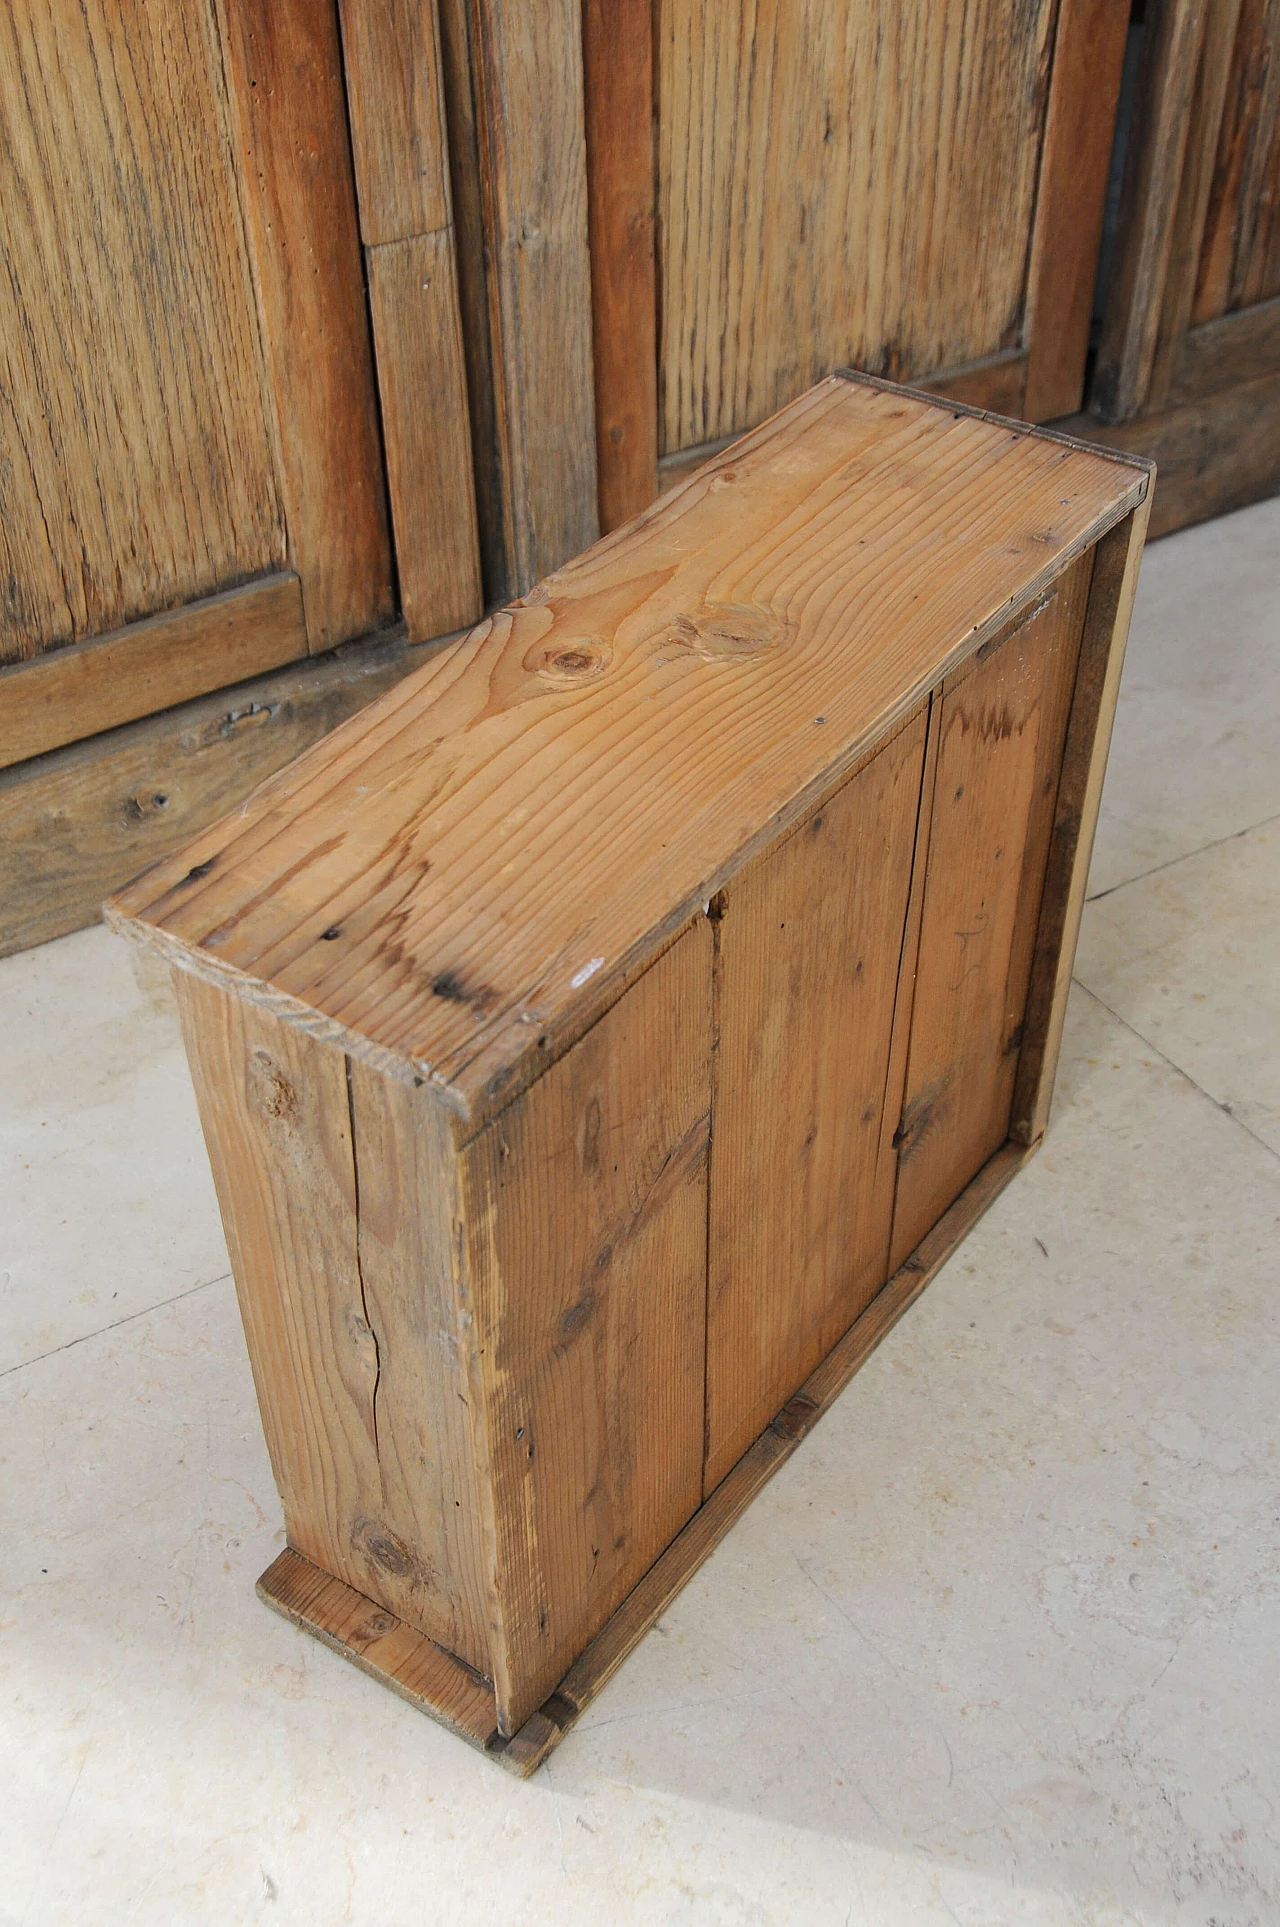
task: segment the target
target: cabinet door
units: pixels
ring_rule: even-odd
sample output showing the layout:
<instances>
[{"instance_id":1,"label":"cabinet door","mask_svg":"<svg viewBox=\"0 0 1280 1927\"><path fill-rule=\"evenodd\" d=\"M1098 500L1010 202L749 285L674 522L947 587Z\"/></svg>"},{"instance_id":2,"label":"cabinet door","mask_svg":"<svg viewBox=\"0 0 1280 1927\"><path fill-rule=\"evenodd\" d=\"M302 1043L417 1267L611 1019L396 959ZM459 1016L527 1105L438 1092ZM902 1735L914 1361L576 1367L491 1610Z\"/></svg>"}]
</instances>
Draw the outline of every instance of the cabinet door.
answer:
<instances>
[{"instance_id":1,"label":"cabinet door","mask_svg":"<svg viewBox=\"0 0 1280 1927\"><path fill-rule=\"evenodd\" d=\"M890 1045L919 808L926 725L923 711L780 846L762 855L721 894L716 924L716 1006L708 1289L706 1490L719 1481L886 1281L894 1164L881 1153Z\"/></svg>"},{"instance_id":2,"label":"cabinet door","mask_svg":"<svg viewBox=\"0 0 1280 1927\"><path fill-rule=\"evenodd\" d=\"M937 755L903 1107L897 1134L898 1175L890 1269L904 1260L1007 1136L1053 814L1092 560L1086 556L1060 580L1045 603L1002 642L958 671L935 700Z\"/></svg>"}]
</instances>

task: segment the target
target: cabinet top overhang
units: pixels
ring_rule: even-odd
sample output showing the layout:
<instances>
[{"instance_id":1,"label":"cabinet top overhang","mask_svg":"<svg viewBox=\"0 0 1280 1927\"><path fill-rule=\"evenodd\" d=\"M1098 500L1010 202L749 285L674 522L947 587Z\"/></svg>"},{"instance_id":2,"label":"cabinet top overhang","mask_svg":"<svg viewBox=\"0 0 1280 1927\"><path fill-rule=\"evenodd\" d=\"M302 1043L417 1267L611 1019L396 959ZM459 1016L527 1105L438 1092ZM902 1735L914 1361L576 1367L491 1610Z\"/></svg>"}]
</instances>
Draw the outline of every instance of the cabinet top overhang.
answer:
<instances>
[{"instance_id":1,"label":"cabinet top overhang","mask_svg":"<svg viewBox=\"0 0 1280 1927\"><path fill-rule=\"evenodd\" d=\"M1151 466L862 377L835 376L815 387L615 532L455 642L261 786L242 807L140 877L106 907L120 931L399 1077L428 1085L461 1116L478 1120L553 1059L741 866L856 764L948 671L1033 604L1065 567L1146 495Z\"/></svg>"}]
</instances>

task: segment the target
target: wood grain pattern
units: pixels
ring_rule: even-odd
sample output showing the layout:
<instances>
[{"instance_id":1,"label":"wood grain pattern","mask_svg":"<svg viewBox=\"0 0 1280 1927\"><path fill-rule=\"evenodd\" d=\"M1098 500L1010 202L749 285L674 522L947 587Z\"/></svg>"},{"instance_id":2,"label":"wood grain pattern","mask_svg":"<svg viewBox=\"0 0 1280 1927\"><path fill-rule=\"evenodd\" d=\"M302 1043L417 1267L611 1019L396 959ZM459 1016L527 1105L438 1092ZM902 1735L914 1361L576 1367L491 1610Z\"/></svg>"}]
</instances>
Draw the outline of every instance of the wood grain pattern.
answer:
<instances>
[{"instance_id":1,"label":"wood grain pattern","mask_svg":"<svg viewBox=\"0 0 1280 1927\"><path fill-rule=\"evenodd\" d=\"M482 606L474 484L452 231L448 229L370 248L366 260L402 610L412 642L453 631L480 618Z\"/></svg>"},{"instance_id":2,"label":"wood grain pattern","mask_svg":"<svg viewBox=\"0 0 1280 1927\"><path fill-rule=\"evenodd\" d=\"M233 172L219 55L205 7L188 0L157 8L117 8L96 0L31 0L0 19L0 191L5 227L0 312L0 662L11 662L106 631L284 562L284 533L267 426L260 343Z\"/></svg>"},{"instance_id":3,"label":"wood grain pattern","mask_svg":"<svg viewBox=\"0 0 1280 1927\"><path fill-rule=\"evenodd\" d=\"M1280 294L1280 7L1275 0L1242 0L1219 134L1191 319L1196 324Z\"/></svg>"},{"instance_id":4,"label":"wood grain pattern","mask_svg":"<svg viewBox=\"0 0 1280 1927\"><path fill-rule=\"evenodd\" d=\"M298 579L282 572L209 598L204 598L87 642L0 671L0 768L270 670L308 653Z\"/></svg>"},{"instance_id":5,"label":"wood grain pattern","mask_svg":"<svg viewBox=\"0 0 1280 1927\"><path fill-rule=\"evenodd\" d=\"M1170 409L1201 401L1229 388L1280 373L1280 297L1223 315L1184 333L1171 376L1167 400Z\"/></svg>"},{"instance_id":6,"label":"wood grain pattern","mask_svg":"<svg viewBox=\"0 0 1280 1927\"><path fill-rule=\"evenodd\" d=\"M539 7L517 6L509 0L470 0L469 39L487 266L498 461L508 593L520 592L593 542L598 532L580 0L553 0Z\"/></svg>"},{"instance_id":7,"label":"wood grain pattern","mask_svg":"<svg viewBox=\"0 0 1280 1927\"><path fill-rule=\"evenodd\" d=\"M390 544L335 0L217 0L235 122L256 289L274 401L290 563L301 579L310 648L316 653L376 627L393 615Z\"/></svg>"},{"instance_id":8,"label":"wood grain pattern","mask_svg":"<svg viewBox=\"0 0 1280 1927\"><path fill-rule=\"evenodd\" d=\"M1151 380L1177 223L1179 192L1208 13L1207 0L1170 0L1156 12L1143 59L1139 109L1130 138L1116 244L1118 267L1114 275L1091 391L1090 409L1108 421L1125 422L1143 408Z\"/></svg>"},{"instance_id":9,"label":"wood grain pattern","mask_svg":"<svg viewBox=\"0 0 1280 1927\"><path fill-rule=\"evenodd\" d=\"M357 1066L349 1089L345 1056L243 1002L183 974L175 989L231 1258L266 1439L293 1549L483 1671L489 1661L488 1598L475 1497L475 1458L469 1417L456 1411L456 1355L464 1341L452 1269L451 1158L438 1112L405 1090L384 1110ZM413 1293L391 1288L399 1264L416 1280Z\"/></svg>"},{"instance_id":10,"label":"wood grain pattern","mask_svg":"<svg viewBox=\"0 0 1280 1927\"><path fill-rule=\"evenodd\" d=\"M451 220L440 53L434 0L338 0L361 234L367 246L399 241L445 228Z\"/></svg>"},{"instance_id":11,"label":"wood grain pattern","mask_svg":"<svg viewBox=\"0 0 1280 1927\"><path fill-rule=\"evenodd\" d=\"M657 375L652 0L583 0L583 54L600 532L607 533L647 506L657 492Z\"/></svg>"},{"instance_id":12,"label":"wood grain pattern","mask_svg":"<svg viewBox=\"0 0 1280 1927\"><path fill-rule=\"evenodd\" d=\"M898 1173L890 1263L896 1269L1007 1136L1044 875L1091 562L1086 556L1059 584L1045 606L986 658L966 667L944 690L940 707L938 753L906 1080L898 1142Z\"/></svg>"},{"instance_id":13,"label":"wood grain pattern","mask_svg":"<svg viewBox=\"0 0 1280 1927\"><path fill-rule=\"evenodd\" d=\"M104 897L242 802L256 785L411 670L423 657L394 637L277 673L0 771L0 957L96 922Z\"/></svg>"},{"instance_id":14,"label":"wood grain pattern","mask_svg":"<svg viewBox=\"0 0 1280 1927\"><path fill-rule=\"evenodd\" d=\"M1024 1031L1011 1107L1010 1137L1025 1144L1037 1143L1047 1125L1134 597L1151 508L1150 498L1101 540L1095 552L1080 642L1076 680L1058 784L1026 1004Z\"/></svg>"},{"instance_id":15,"label":"wood grain pattern","mask_svg":"<svg viewBox=\"0 0 1280 1927\"><path fill-rule=\"evenodd\" d=\"M445 1099L479 1122L538 1060L540 1034L558 1051L613 999L619 980L909 712L944 673L1002 626L1147 489L1147 474L1046 437L865 381L830 380L543 586L536 597L490 620L261 791L248 808L125 892L112 916L186 966L212 972L399 1076L430 1076Z\"/></svg>"},{"instance_id":16,"label":"wood grain pattern","mask_svg":"<svg viewBox=\"0 0 1280 1927\"><path fill-rule=\"evenodd\" d=\"M500 1731L513 1734L697 1507L701 1498L706 1277L706 1166L710 1102L711 939L706 919L697 919L586 1036L468 1147L462 1169L477 1342L482 1363L496 1527L502 1634L493 1656Z\"/></svg>"},{"instance_id":17,"label":"wood grain pattern","mask_svg":"<svg viewBox=\"0 0 1280 1927\"><path fill-rule=\"evenodd\" d=\"M1029 353L1022 413L1037 423L1073 412L1081 406L1099 245L1102 237L1109 163L1129 25L1129 9L1113 0L1061 0L1055 32L1052 79L1033 228L1025 332Z\"/></svg>"},{"instance_id":18,"label":"wood grain pattern","mask_svg":"<svg viewBox=\"0 0 1280 1927\"><path fill-rule=\"evenodd\" d=\"M842 362L908 380L1017 346L1021 341L1028 249L1045 117L1054 8L1047 0L1010 11L991 0L864 0L838 6L761 0L726 13L693 0L662 0L656 11L659 124L658 196L661 308L659 361L661 452L670 453L750 426Z\"/></svg>"},{"instance_id":19,"label":"wood grain pattern","mask_svg":"<svg viewBox=\"0 0 1280 1927\"><path fill-rule=\"evenodd\" d=\"M706 1491L712 1490L885 1282L895 1174L879 1157L894 1007L899 977L925 748L926 708L789 838L754 861L721 895L716 906L716 1048L708 1242Z\"/></svg>"}]
</instances>

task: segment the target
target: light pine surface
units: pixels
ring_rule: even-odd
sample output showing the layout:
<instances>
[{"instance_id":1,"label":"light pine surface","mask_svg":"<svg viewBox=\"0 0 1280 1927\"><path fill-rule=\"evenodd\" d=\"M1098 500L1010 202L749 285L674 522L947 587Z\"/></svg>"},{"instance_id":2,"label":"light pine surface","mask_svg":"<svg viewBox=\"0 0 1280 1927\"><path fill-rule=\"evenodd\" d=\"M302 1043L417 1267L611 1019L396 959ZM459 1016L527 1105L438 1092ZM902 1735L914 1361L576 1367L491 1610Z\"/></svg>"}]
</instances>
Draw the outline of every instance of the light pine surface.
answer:
<instances>
[{"instance_id":1,"label":"light pine surface","mask_svg":"<svg viewBox=\"0 0 1280 1927\"><path fill-rule=\"evenodd\" d=\"M706 1492L710 1492L885 1282L895 1174L879 1157L886 1106L896 1119L902 1090L890 1088L889 1062L924 766L927 705L868 763L781 844L758 857L720 894L715 915L717 1020L708 1250Z\"/></svg>"},{"instance_id":2,"label":"light pine surface","mask_svg":"<svg viewBox=\"0 0 1280 1927\"><path fill-rule=\"evenodd\" d=\"M6 585L0 617L0 663L100 634L251 575L279 568L285 559L284 512L275 477L261 346L235 176L220 52L209 6L187 0L156 8L35 0L6 10L0 23L0 175L6 269L0 293L0 575Z\"/></svg>"},{"instance_id":3,"label":"light pine surface","mask_svg":"<svg viewBox=\"0 0 1280 1927\"><path fill-rule=\"evenodd\" d=\"M451 647L261 790L244 808L124 891L109 914L176 961L237 987L397 1076L430 1078L447 1103L479 1120L606 1007L631 971L765 844L816 802L948 671L1018 612L1146 491L1147 473L1121 461L864 380L829 379L613 536Z\"/></svg>"}]
</instances>

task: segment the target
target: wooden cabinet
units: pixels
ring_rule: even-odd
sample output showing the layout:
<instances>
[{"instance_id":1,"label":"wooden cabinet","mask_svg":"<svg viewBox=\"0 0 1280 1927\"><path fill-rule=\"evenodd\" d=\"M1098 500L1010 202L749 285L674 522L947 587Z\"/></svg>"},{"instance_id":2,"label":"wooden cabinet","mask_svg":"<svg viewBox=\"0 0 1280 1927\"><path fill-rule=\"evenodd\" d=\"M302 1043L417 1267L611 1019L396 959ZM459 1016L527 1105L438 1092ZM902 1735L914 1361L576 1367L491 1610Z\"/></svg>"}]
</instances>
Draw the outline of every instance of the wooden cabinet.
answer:
<instances>
[{"instance_id":1,"label":"wooden cabinet","mask_svg":"<svg viewBox=\"0 0 1280 1927\"><path fill-rule=\"evenodd\" d=\"M112 921L171 961L289 1542L260 1584L264 1598L518 1771L532 1770L1043 1135L1146 511L1145 467L862 377L825 381L603 542L447 649L115 902Z\"/></svg>"}]
</instances>

